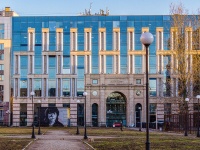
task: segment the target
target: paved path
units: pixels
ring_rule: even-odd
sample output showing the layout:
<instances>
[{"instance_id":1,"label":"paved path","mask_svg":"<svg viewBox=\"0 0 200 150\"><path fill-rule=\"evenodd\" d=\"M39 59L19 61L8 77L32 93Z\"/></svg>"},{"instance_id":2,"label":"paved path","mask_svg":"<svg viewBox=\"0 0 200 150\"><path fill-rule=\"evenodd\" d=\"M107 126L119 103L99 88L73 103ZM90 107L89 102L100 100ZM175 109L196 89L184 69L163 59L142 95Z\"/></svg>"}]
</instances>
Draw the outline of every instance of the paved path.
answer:
<instances>
[{"instance_id":1,"label":"paved path","mask_svg":"<svg viewBox=\"0 0 200 150\"><path fill-rule=\"evenodd\" d=\"M91 150L91 148L82 142L81 139L83 139L83 136L71 135L68 132L60 130L49 130L51 131L47 131L44 135L35 135L38 137L36 137L37 139L30 145L25 149L27 150Z\"/></svg>"}]
</instances>

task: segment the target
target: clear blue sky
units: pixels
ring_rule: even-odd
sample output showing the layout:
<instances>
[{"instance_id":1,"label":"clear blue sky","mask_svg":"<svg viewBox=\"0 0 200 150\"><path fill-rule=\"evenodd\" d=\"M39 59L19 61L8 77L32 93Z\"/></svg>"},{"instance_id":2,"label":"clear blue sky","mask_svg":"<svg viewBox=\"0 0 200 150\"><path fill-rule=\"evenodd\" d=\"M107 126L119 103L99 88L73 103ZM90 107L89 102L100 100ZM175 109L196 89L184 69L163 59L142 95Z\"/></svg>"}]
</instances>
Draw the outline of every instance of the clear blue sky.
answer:
<instances>
[{"instance_id":1,"label":"clear blue sky","mask_svg":"<svg viewBox=\"0 0 200 150\"><path fill-rule=\"evenodd\" d=\"M81 12L84 12L85 9L89 9L90 5L91 1L92 3L92 14L97 13L98 13L100 9L106 10L106 6L110 11L110 15L168 15L169 13L169 8L171 3L177 3L182 2L183 5L188 9L190 13L195 13L200 6L200 0L0 0L0 8L1 10L5 8L6 6L9 7L20 15L22 16L37 15L50 15L57 16L62 15L60 16L67 15L77 15Z\"/></svg>"}]
</instances>

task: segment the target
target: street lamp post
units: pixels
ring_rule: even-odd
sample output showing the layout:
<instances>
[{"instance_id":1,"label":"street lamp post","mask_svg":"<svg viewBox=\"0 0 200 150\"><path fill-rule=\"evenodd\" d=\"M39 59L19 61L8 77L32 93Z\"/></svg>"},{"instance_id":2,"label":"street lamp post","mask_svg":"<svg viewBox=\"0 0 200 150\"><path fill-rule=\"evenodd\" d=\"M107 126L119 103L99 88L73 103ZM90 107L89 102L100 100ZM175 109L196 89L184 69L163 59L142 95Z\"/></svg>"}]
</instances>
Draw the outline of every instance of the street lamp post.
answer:
<instances>
[{"instance_id":1,"label":"street lamp post","mask_svg":"<svg viewBox=\"0 0 200 150\"><path fill-rule=\"evenodd\" d=\"M140 124L139 131L141 131L142 125L142 120L141 111L141 107L138 107L139 111L140 120Z\"/></svg>"},{"instance_id":2,"label":"street lamp post","mask_svg":"<svg viewBox=\"0 0 200 150\"><path fill-rule=\"evenodd\" d=\"M31 138L37 138L35 137L34 128L34 110L33 103L34 105L33 101L33 97L35 94L33 90L30 94L32 98L32 112L33 116L32 129L32 134Z\"/></svg>"},{"instance_id":3,"label":"street lamp post","mask_svg":"<svg viewBox=\"0 0 200 150\"><path fill-rule=\"evenodd\" d=\"M196 97L198 100L198 120L197 133L197 137L200 137L200 132L199 134L200 130L200 120L199 115L200 117L199 112L200 114L199 110L200 108L199 107L199 103L200 95L197 95Z\"/></svg>"},{"instance_id":4,"label":"street lamp post","mask_svg":"<svg viewBox=\"0 0 200 150\"><path fill-rule=\"evenodd\" d=\"M149 58L148 53L148 49L149 45L153 42L154 39L152 34L148 32L144 32L141 36L140 39L141 43L145 46L146 50L146 150L150 150L149 134L149 85L148 72L149 68L148 61L149 63L148 56Z\"/></svg>"},{"instance_id":5,"label":"street lamp post","mask_svg":"<svg viewBox=\"0 0 200 150\"><path fill-rule=\"evenodd\" d=\"M38 135L41 135L40 124L40 118L41 106L41 101L39 99L38 102L40 104L39 108L38 112L39 110L38 115L38 127L39 125L38 131Z\"/></svg>"},{"instance_id":6,"label":"street lamp post","mask_svg":"<svg viewBox=\"0 0 200 150\"><path fill-rule=\"evenodd\" d=\"M85 106L84 119L84 125L85 129L84 134L84 139L85 139L89 138L87 137L86 124L86 100L87 92L83 92L83 94L85 97L85 101L84 106L85 104L84 108Z\"/></svg>"},{"instance_id":7,"label":"street lamp post","mask_svg":"<svg viewBox=\"0 0 200 150\"><path fill-rule=\"evenodd\" d=\"M186 117L185 119L186 119L185 127L185 131L184 136L188 136L188 131L187 133L188 127L188 120L187 122L188 118L188 106L189 98L185 98L186 106L185 111L187 112L185 113Z\"/></svg>"},{"instance_id":8,"label":"street lamp post","mask_svg":"<svg viewBox=\"0 0 200 150\"><path fill-rule=\"evenodd\" d=\"M79 135L80 134L78 124L78 104L80 101L81 100L77 100L77 128L76 135Z\"/></svg>"}]
</instances>

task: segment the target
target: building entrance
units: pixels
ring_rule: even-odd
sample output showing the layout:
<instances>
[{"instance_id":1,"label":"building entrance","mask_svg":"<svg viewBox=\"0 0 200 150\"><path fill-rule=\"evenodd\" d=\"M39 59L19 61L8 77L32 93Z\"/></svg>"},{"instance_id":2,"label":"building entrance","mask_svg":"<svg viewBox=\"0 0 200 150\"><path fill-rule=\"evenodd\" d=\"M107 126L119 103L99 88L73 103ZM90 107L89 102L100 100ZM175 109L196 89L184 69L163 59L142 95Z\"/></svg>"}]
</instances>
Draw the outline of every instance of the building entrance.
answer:
<instances>
[{"instance_id":1,"label":"building entrance","mask_svg":"<svg viewBox=\"0 0 200 150\"><path fill-rule=\"evenodd\" d=\"M106 122L107 126L108 126L112 127L115 122L122 122L123 126L126 126L126 100L125 96L121 93L117 92L115 92L111 93L107 98L106 105Z\"/></svg>"}]
</instances>

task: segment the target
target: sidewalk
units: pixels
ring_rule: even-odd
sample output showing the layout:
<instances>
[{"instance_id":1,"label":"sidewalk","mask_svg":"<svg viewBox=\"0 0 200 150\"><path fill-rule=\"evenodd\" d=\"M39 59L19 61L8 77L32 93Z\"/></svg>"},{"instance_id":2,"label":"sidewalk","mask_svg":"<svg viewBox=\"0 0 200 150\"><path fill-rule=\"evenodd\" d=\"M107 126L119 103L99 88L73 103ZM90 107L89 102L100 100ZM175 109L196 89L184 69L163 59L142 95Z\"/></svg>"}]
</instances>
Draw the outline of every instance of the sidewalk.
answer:
<instances>
[{"instance_id":1,"label":"sidewalk","mask_svg":"<svg viewBox=\"0 0 200 150\"><path fill-rule=\"evenodd\" d=\"M42 135L36 135L36 140L28 146L25 150L92 150L92 149L81 141L82 138L83 140L83 136L71 135L68 132L59 130L51 130Z\"/></svg>"}]
</instances>

